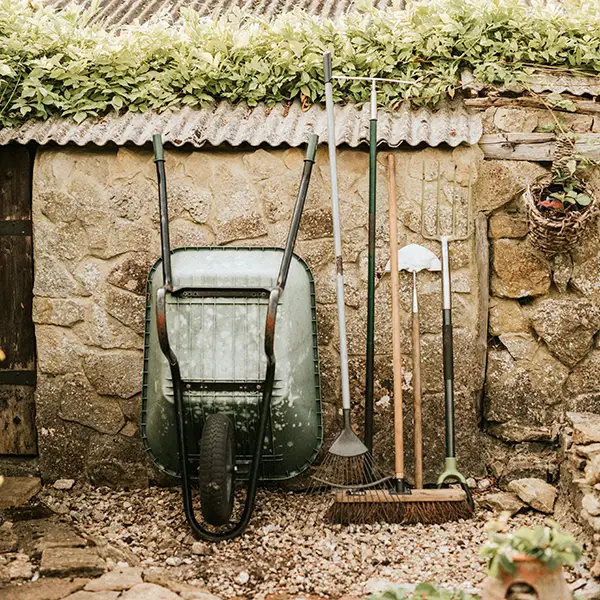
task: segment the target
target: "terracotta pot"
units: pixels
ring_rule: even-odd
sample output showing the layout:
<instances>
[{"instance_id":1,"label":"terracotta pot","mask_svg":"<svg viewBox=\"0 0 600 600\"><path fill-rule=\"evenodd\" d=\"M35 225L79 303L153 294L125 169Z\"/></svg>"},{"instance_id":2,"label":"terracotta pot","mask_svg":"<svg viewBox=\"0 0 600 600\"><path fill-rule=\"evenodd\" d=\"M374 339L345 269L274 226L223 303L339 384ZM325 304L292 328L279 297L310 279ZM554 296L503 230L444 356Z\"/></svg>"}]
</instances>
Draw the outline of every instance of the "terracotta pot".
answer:
<instances>
[{"instance_id":1,"label":"terracotta pot","mask_svg":"<svg viewBox=\"0 0 600 600\"><path fill-rule=\"evenodd\" d=\"M552 570L536 559L527 555L518 555L514 557L516 569L515 573L507 573L501 569L498 577L487 577L483 584L482 600L506 600L512 584L528 584L535 592L539 600L572 600L572 594L564 578L563 570L561 566Z\"/></svg>"}]
</instances>

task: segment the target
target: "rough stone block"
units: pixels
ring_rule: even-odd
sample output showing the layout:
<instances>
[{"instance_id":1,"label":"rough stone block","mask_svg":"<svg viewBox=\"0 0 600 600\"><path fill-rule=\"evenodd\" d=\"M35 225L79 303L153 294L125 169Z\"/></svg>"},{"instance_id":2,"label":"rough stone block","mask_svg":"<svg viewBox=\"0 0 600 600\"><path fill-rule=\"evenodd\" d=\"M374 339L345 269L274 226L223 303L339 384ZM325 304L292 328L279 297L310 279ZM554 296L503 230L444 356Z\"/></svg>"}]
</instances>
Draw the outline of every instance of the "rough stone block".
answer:
<instances>
[{"instance_id":1,"label":"rough stone block","mask_svg":"<svg viewBox=\"0 0 600 600\"><path fill-rule=\"evenodd\" d=\"M62 262L51 256L41 256L36 252L36 258L34 262L34 295L55 298L66 298L74 296L85 296L89 294L73 276Z\"/></svg>"},{"instance_id":2,"label":"rough stone block","mask_svg":"<svg viewBox=\"0 0 600 600\"><path fill-rule=\"evenodd\" d=\"M79 578L73 579L43 578L33 582L26 582L18 586L14 585L2 589L2 596L3 600L61 600L71 594L83 588L88 579Z\"/></svg>"},{"instance_id":3,"label":"rough stone block","mask_svg":"<svg viewBox=\"0 0 600 600\"><path fill-rule=\"evenodd\" d=\"M33 575L33 566L27 555L19 553L10 557L13 559L8 564L0 566L0 582L6 581L31 579Z\"/></svg>"},{"instance_id":4,"label":"rough stone block","mask_svg":"<svg viewBox=\"0 0 600 600\"><path fill-rule=\"evenodd\" d=\"M516 494L505 492L496 492L498 493L487 494L482 501L482 505L494 511L499 512L508 511L511 516L517 513L527 506Z\"/></svg>"},{"instance_id":5,"label":"rough stone block","mask_svg":"<svg viewBox=\"0 0 600 600\"><path fill-rule=\"evenodd\" d=\"M518 301L509 299L491 298L489 309L489 330L492 335L497 336L507 333L518 332L527 332L529 328L528 321Z\"/></svg>"},{"instance_id":6,"label":"rough stone block","mask_svg":"<svg viewBox=\"0 0 600 600\"><path fill-rule=\"evenodd\" d=\"M538 125L538 117L536 113L527 109L504 107L497 108L494 118L494 123L500 131L513 132L532 133Z\"/></svg>"},{"instance_id":7,"label":"rough stone block","mask_svg":"<svg viewBox=\"0 0 600 600\"><path fill-rule=\"evenodd\" d=\"M140 351L117 351L88 354L84 361L84 370L89 381L97 393L104 395L115 396L123 398L130 398L141 391L141 379L143 356Z\"/></svg>"},{"instance_id":8,"label":"rough stone block","mask_svg":"<svg viewBox=\"0 0 600 600\"><path fill-rule=\"evenodd\" d=\"M501 207L510 202L528 185L534 183L536 179L548 171L537 163L523 161L501 160L484 161L480 168L478 177L473 187L473 198L478 209L489 212Z\"/></svg>"},{"instance_id":9,"label":"rough stone block","mask_svg":"<svg viewBox=\"0 0 600 600\"><path fill-rule=\"evenodd\" d=\"M75 326L75 330L78 335L87 345L100 347L106 349L122 348L123 349L143 349L143 341L142 337L118 321L97 304L93 304L86 316L86 323L80 323Z\"/></svg>"},{"instance_id":10,"label":"rough stone block","mask_svg":"<svg viewBox=\"0 0 600 600\"><path fill-rule=\"evenodd\" d=\"M120 593L115 591L108 591L96 592L94 593L81 590L63 599L66 600L115 600L119 597Z\"/></svg>"},{"instance_id":11,"label":"rough stone block","mask_svg":"<svg viewBox=\"0 0 600 600\"><path fill-rule=\"evenodd\" d=\"M550 427L537 426L530 426L526 423L512 422L502 423L488 423L485 430L490 434L504 441L511 442L552 442L556 436Z\"/></svg>"},{"instance_id":12,"label":"rough stone block","mask_svg":"<svg viewBox=\"0 0 600 600\"><path fill-rule=\"evenodd\" d=\"M594 393L598 392L598 383L600 380L600 350L593 350L579 363L575 366L567 382L567 390L570 394L577 395L587 393Z\"/></svg>"},{"instance_id":13,"label":"rough stone block","mask_svg":"<svg viewBox=\"0 0 600 600\"><path fill-rule=\"evenodd\" d=\"M18 539L16 535L9 529L0 528L0 554L4 554L9 553L16 552L18 547ZM1 491L0 494L1 497Z\"/></svg>"},{"instance_id":14,"label":"rough stone block","mask_svg":"<svg viewBox=\"0 0 600 600\"><path fill-rule=\"evenodd\" d=\"M504 333L499 336L501 342L506 348L515 360L531 360L539 347L539 342L530 333L520 332L515 333Z\"/></svg>"},{"instance_id":15,"label":"rough stone block","mask_svg":"<svg viewBox=\"0 0 600 600\"><path fill-rule=\"evenodd\" d=\"M71 330L65 328L48 325L38 325L36 329L37 347L37 365L40 372L53 375L58 375L81 372L81 360L86 350L78 336Z\"/></svg>"},{"instance_id":16,"label":"rough stone block","mask_svg":"<svg viewBox=\"0 0 600 600\"><path fill-rule=\"evenodd\" d=\"M552 466L549 458L540 455L532 452L522 453L510 457L502 473L499 483L501 489L506 490L511 481L521 479L533 478L545 480L549 477Z\"/></svg>"},{"instance_id":17,"label":"rough stone block","mask_svg":"<svg viewBox=\"0 0 600 600\"><path fill-rule=\"evenodd\" d=\"M305 210L302 219L299 232L299 238L302 240L325 238L330 238L333 234L333 228L331 210L326 208L314 208L316 209Z\"/></svg>"},{"instance_id":18,"label":"rough stone block","mask_svg":"<svg viewBox=\"0 0 600 600\"><path fill-rule=\"evenodd\" d=\"M142 583L135 586L121 596L121 600L179 600L179 596L173 592L167 589L151 583Z\"/></svg>"},{"instance_id":19,"label":"rough stone block","mask_svg":"<svg viewBox=\"0 0 600 600\"><path fill-rule=\"evenodd\" d=\"M37 477L6 477L3 484L0 487L0 509L4 509L21 506L25 504L39 492L41 488L41 479Z\"/></svg>"},{"instance_id":20,"label":"rough stone block","mask_svg":"<svg viewBox=\"0 0 600 600\"><path fill-rule=\"evenodd\" d=\"M557 494L557 489L539 478L526 478L513 481L509 483L508 489L516 494L520 499L539 511L550 514L554 511L554 504Z\"/></svg>"},{"instance_id":21,"label":"rough stone block","mask_svg":"<svg viewBox=\"0 0 600 600\"><path fill-rule=\"evenodd\" d=\"M548 407L560 402L563 397L563 385L568 375L568 369L550 354L544 347L540 347L531 360L515 361L507 350L489 350L485 388L486 420L503 423L514 422L531 426L550 425L554 415L548 412ZM527 402L522 401L527 397Z\"/></svg>"},{"instance_id":22,"label":"rough stone block","mask_svg":"<svg viewBox=\"0 0 600 600\"><path fill-rule=\"evenodd\" d=\"M146 281L149 270L151 266L156 259L152 254L144 252L138 253L128 253L119 258L108 275L107 280L112 285L139 295L144 295L146 288Z\"/></svg>"},{"instance_id":23,"label":"rough stone block","mask_svg":"<svg viewBox=\"0 0 600 600\"><path fill-rule=\"evenodd\" d=\"M106 573L99 578L91 581L86 584L84 590L88 592L121 591L129 589L138 584L142 583L142 568L130 567L128 568L117 568L112 571Z\"/></svg>"},{"instance_id":24,"label":"rough stone block","mask_svg":"<svg viewBox=\"0 0 600 600\"><path fill-rule=\"evenodd\" d=\"M94 434L90 441L86 465L86 474L95 485L106 485L111 487L132 489L148 487L148 473L147 458L140 439L121 436L114 436Z\"/></svg>"},{"instance_id":25,"label":"rough stone block","mask_svg":"<svg viewBox=\"0 0 600 600\"><path fill-rule=\"evenodd\" d=\"M38 297L34 297L32 315L35 323L55 325L69 327L78 322L84 320L85 310L85 305L84 301L75 299L65 299Z\"/></svg>"},{"instance_id":26,"label":"rough stone block","mask_svg":"<svg viewBox=\"0 0 600 600\"><path fill-rule=\"evenodd\" d=\"M116 434L125 425L125 420L119 404L115 399L102 397L91 388L86 378L81 375L62 378L62 391L60 403L59 416L64 420L76 422L91 428L101 433Z\"/></svg>"},{"instance_id":27,"label":"rough stone block","mask_svg":"<svg viewBox=\"0 0 600 600\"><path fill-rule=\"evenodd\" d=\"M105 563L92 548L49 548L43 551L40 567L40 573L44 576L59 576L63 577L74 576L85 576L94 577L103 574L106 567Z\"/></svg>"},{"instance_id":28,"label":"rough stone block","mask_svg":"<svg viewBox=\"0 0 600 600\"><path fill-rule=\"evenodd\" d=\"M115 318L125 326L130 328L139 335L143 335L145 322L145 298L134 294L111 286L107 286L103 298L103 305L108 314Z\"/></svg>"},{"instance_id":29,"label":"rough stone block","mask_svg":"<svg viewBox=\"0 0 600 600\"><path fill-rule=\"evenodd\" d=\"M218 221L215 227L216 231L216 243L220 245L235 241L257 238L267 235L268 231L262 219L259 214L255 213L248 216L241 216L225 221Z\"/></svg>"},{"instance_id":30,"label":"rough stone block","mask_svg":"<svg viewBox=\"0 0 600 600\"><path fill-rule=\"evenodd\" d=\"M489 220L488 231L489 237L494 239L503 238L523 238L528 232L528 225L526 219L521 215L515 214L501 213L496 215L491 216Z\"/></svg>"},{"instance_id":31,"label":"rough stone block","mask_svg":"<svg viewBox=\"0 0 600 600\"><path fill-rule=\"evenodd\" d=\"M600 328L600 309L594 305L588 300L572 294L566 294L558 298L543 298L535 300L530 312L531 322L536 332L547 344L550 351L562 362L567 365L573 367L592 349L593 337Z\"/></svg>"},{"instance_id":32,"label":"rough stone block","mask_svg":"<svg viewBox=\"0 0 600 600\"><path fill-rule=\"evenodd\" d=\"M525 241L502 239L494 241L492 248L492 271L491 289L493 294L500 297L517 298L546 294L549 290L551 281L551 273L548 261L535 253Z\"/></svg>"}]
</instances>

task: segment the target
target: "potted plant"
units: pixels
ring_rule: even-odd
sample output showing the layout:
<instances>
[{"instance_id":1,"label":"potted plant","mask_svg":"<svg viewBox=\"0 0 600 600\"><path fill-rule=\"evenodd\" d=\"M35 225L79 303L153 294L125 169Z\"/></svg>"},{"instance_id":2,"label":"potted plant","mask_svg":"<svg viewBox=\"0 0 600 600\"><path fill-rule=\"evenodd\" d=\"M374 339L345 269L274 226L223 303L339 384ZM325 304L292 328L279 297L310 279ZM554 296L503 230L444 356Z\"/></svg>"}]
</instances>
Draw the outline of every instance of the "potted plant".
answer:
<instances>
[{"instance_id":1,"label":"potted plant","mask_svg":"<svg viewBox=\"0 0 600 600\"><path fill-rule=\"evenodd\" d=\"M479 600L477 597L460 590L454 591L441 588L433 584L425 582L418 584L413 590L402 586L391 588L385 591L368 596L366 600Z\"/></svg>"},{"instance_id":2,"label":"potted plant","mask_svg":"<svg viewBox=\"0 0 600 600\"><path fill-rule=\"evenodd\" d=\"M550 255L558 254L569 251L579 242L587 225L598 214L595 196L590 190L586 180L591 168L597 166L597 162L574 154L574 142L566 135L557 141L551 177L542 179L527 188L524 194L524 199L528 209L529 227L529 239L532 245Z\"/></svg>"},{"instance_id":3,"label":"potted plant","mask_svg":"<svg viewBox=\"0 0 600 600\"><path fill-rule=\"evenodd\" d=\"M531 528L521 528L511 534L503 534L493 530L495 524L492 524L492 532L489 540L482 549L480 555L487 560L488 577L484 583L482 598L486 600L504 600L515 586L529 588L539 599L550 600L571 600L572 596L563 574L563 566L572 566L581 557L581 551L573 536L560 530L555 522L548 520L544 525Z\"/></svg>"}]
</instances>

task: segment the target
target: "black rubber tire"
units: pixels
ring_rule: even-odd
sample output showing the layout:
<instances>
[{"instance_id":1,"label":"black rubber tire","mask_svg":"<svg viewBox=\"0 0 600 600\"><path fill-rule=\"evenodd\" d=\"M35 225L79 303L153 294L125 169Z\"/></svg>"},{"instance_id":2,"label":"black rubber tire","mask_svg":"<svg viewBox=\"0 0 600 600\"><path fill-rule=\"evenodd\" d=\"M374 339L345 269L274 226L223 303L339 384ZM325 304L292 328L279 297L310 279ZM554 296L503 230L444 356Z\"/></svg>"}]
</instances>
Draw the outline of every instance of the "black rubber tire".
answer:
<instances>
[{"instance_id":1,"label":"black rubber tire","mask_svg":"<svg viewBox=\"0 0 600 600\"><path fill-rule=\"evenodd\" d=\"M229 522L233 511L234 499L235 436L234 428L231 419L223 414L217 413L209 416L205 422L200 444L199 466L200 501L201 511L205 520L213 526L220 526Z\"/></svg>"}]
</instances>

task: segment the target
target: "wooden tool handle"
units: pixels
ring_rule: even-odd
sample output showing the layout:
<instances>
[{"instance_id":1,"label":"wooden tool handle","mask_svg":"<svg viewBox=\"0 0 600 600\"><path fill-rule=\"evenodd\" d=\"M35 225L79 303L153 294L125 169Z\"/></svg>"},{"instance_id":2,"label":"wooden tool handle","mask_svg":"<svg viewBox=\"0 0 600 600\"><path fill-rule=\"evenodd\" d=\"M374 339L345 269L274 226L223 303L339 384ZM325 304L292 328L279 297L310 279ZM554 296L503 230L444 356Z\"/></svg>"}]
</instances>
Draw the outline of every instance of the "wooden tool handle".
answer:
<instances>
[{"instance_id":1,"label":"wooden tool handle","mask_svg":"<svg viewBox=\"0 0 600 600\"><path fill-rule=\"evenodd\" d=\"M388 191L389 213L391 293L392 304L393 366L394 416L395 471L396 479L400 480L404 479L404 457L403 424L402 381L402 358L400 340L401 325L399 303L400 299L398 265L398 241L397 218L396 183L395 158L391 152L388 156Z\"/></svg>"},{"instance_id":2,"label":"wooden tool handle","mask_svg":"<svg viewBox=\"0 0 600 600\"><path fill-rule=\"evenodd\" d=\"M412 326L412 352L413 374L413 400L414 422L414 450L415 472L415 485L417 489L423 489L422 424L421 372L420 341L420 322L417 299L416 278L416 273L413 273L413 303Z\"/></svg>"}]
</instances>

